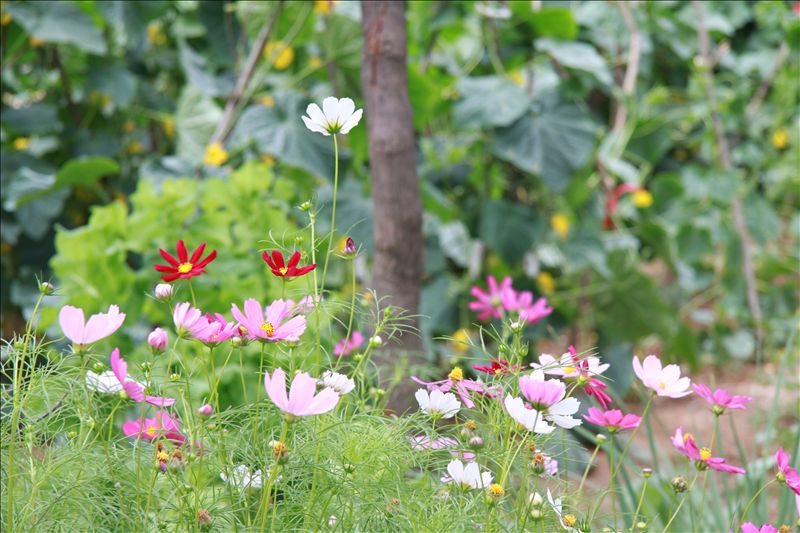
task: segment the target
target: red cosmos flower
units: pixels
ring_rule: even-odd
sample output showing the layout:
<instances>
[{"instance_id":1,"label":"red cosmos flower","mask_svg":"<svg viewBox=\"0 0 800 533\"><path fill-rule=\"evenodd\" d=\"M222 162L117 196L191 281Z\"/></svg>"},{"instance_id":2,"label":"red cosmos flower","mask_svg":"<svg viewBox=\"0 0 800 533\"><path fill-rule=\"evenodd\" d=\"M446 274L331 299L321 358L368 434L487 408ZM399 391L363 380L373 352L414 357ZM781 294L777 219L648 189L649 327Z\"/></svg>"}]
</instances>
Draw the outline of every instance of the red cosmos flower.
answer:
<instances>
[{"instance_id":1,"label":"red cosmos flower","mask_svg":"<svg viewBox=\"0 0 800 533\"><path fill-rule=\"evenodd\" d=\"M474 369L491 375L508 374L514 373L518 369L518 365L514 365L512 369L507 360L491 360L491 366L477 365L473 365Z\"/></svg>"},{"instance_id":2,"label":"red cosmos flower","mask_svg":"<svg viewBox=\"0 0 800 533\"><path fill-rule=\"evenodd\" d=\"M163 265L157 264L153 266L157 271L167 273L160 278L165 282L169 282L179 279L189 279L207 272L203 268L216 258L217 254L215 249L204 259L200 259L206 246L205 242L200 245L189 258L184 240L179 240L176 245L178 258L177 259L168 253L163 248L159 250L160 254L170 265Z\"/></svg>"},{"instance_id":3,"label":"red cosmos flower","mask_svg":"<svg viewBox=\"0 0 800 533\"><path fill-rule=\"evenodd\" d=\"M316 264L311 264L297 268L301 255L299 251L295 251L290 258L287 265L284 262L284 258L281 252L274 250L270 254L265 251L262 255L263 260L268 264L273 274L279 277L296 277L304 275L316 268Z\"/></svg>"}]
</instances>

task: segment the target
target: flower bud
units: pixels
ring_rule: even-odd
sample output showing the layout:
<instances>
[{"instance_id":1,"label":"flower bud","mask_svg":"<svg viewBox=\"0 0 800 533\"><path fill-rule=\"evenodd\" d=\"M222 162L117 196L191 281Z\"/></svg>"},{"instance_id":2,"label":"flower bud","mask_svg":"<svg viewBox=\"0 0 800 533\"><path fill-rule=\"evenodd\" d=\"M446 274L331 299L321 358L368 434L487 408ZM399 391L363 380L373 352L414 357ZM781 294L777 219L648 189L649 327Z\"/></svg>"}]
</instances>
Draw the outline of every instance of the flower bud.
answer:
<instances>
[{"instance_id":1,"label":"flower bud","mask_svg":"<svg viewBox=\"0 0 800 533\"><path fill-rule=\"evenodd\" d=\"M647 523L643 521L640 521L635 524L636 529L643 531L646 530L647 526Z\"/></svg>"},{"instance_id":2,"label":"flower bud","mask_svg":"<svg viewBox=\"0 0 800 533\"><path fill-rule=\"evenodd\" d=\"M383 389L374 387L369 388L369 394L378 398L379 398L383 397L386 393L387 392Z\"/></svg>"},{"instance_id":3,"label":"flower bud","mask_svg":"<svg viewBox=\"0 0 800 533\"><path fill-rule=\"evenodd\" d=\"M304 211L308 211L311 209L312 205L311 201L307 200L303 202L298 206L300 210Z\"/></svg>"},{"instance_id":4,"label":"flower bud","mask_svg":"<svg viewBox=\"0 0 800 533\"><path fill-rule=\"evenodd\" d=\"M181 377L182 376L178 373L174 373L169 376L170 383L171 382L176 382L180 381Z\"/></svg>"},{"instance_id":5,"label":"flower bud","mask_svg":"<svg viewBox=\"0 0 800 533\"><path fill-rule=\"evenodd\" d=\"M161 283L155 287L154 292L155 297L159 300L165 301L170 299L173 295L173 286L169 284L165 283Z\"/></svg>"},{"instance_id":6,"label":"flower bud","mask_svg":"<svg viewBox=\"0 0 800 533\"><path fill-rule=\"evenodd\" d=\"M174 471L183 470L186 465L186 461L181 451L176 449L171 454L168 466L170 470Z\"/></svg>"},{"instance_id":7,"label":"flower bud","mask_svg":"<svg viewBox=\"0 0 800 533\"><path fill-rule=\"evenodd\" d=\"M297 246L298 244L298 246L303 244L304 240L304 236L302 235L296 235L294 241Z\"/></svg>"},{"instance_id":8,"label":"flower bud","mask_svg":"<svg viewBox=\"0 0 800 533\"><path fill-rule=\"evenodd\" d=\"M541 520L544 516L542 510L538 508L535 508L530 511L530 515L532 519L532 520L537 521Z\"/></svg>"},{"instance_id":9,"label":"flower bud","mask_svg":"<svg viewBox=\"0 0 800 533\"><path fill-rule=\"evenodd\" d=\"M104 364L100 362L95 362L92 368L92 370L96 373L101 373L106 370L104 369L106 368L105 364Z\"/></svg>"},{"instance_id":10,"label":"flower bud","mask_svg":"<svg viewBox=\"0 0 800 533\"><path fill-rule=\"evenodd\" d=\"M212 520L209 511L205 509L200 509L197 513L197 523L200 528L205 530L211 526Z\"/></svg>"},{"instance_id":11,"label":"flower bud","mask_svg":"<svg viewBox=\"0 0 800 533\"><path fill-rule=\"evenodd\" d=\"M146 361L140 364L140 366L143 372L148 373L152 370L152 364L150 361Z\"/></svg>"},{"instance_id":12,"label":"flower bud","mask_svg":"<svg viewBox=\"0 0 800 533\"><path fill-rule=\"evenodd\" d=\"M52 283L48 282L42 282L39 287L40 293L46 296L48 295L52 295L55 291L55 287Z\"/></svg>"},{"instance_id":13,"label":"flower bud","mask_svg":"<svg viewBox=\"0 0 800 533\"><path fill-rule=\"evenodd\" d=\"M354 241L351 236L346 238L345 244L343 248L343 255L350 257L355 256L357 249Z\"/></svg>"},{"instance_id":14,"label":"flower bud","mask_svg":"<svg viewBox=\"0 0 800 533\"><path fill-rule=\"evenodd\" d=\"M529 351L529 343L522 343L519 349L519 356L523 358L527 356Z\"/></svg>"},{"instance_id":15,"label":"flower bud","mask_svg":"<svg viewBox=\"0 0 800 533\"><path fill-rule=\"evenodd\" d=\"M197 414L202 417L208 417L212 415L213 413L213 407L209 404L205 404L203 405L197 409Z\"/></svg>"},{"instance_id":16,"label":"flower bud","mask_svg":"<svg viewBox=\"0 0 800 533\"><path fill-rule=\"evenodd\" d=\"M513 332L521 332L524 328L525 323L521 321L515 321L510 323L510 327Z\"/></svg>"},{"instance_id":17,"label":"flower bud","mask_svg":"<svg viewBox=\"0 0 800 533\"><path fill-rule=\"evenodd\" d=\"M717 416L721 416L725 411L725 407L718 405L714 405L712 408L712 412Z\"/></svg>"},{"instance_id":18,"label":"flower bud","mask_svg":"<svg viewBox=\"0 0 800 533\"><path fill-rule=\"evenodd\" d=\"M243 345L243 341L242 337L238 336L232 336L230 340L231 344L235 347L240 347Z\"/></svg>"},{"instance_id":19,"label":"flower bud","mask_svg":"<svg viewBox=\"0 0 800 533\"><path fill-rule=\"evenodd\" d=\"M473 448L478 448L482 447L484 443L483 439L479 436L473 436L469 441L469 445Z\"/></svg>"},{"instance_id":20,"label":"flower bud","mask_svg":"<svg viewBox=\"0 0 800 533\"><path fill-rule=\"evenodd\" d=\"M332 514L329 518L327 523L328 527L332 529L336 527L338 520L336 516Z\"/></svg>"},{"instance_id":21,"label":"flower bud","mask_svg":"<svg viewBox=\"0 0 800 533\"><path fill-rule=\"evenodd\" d=\"M371 337L369 341L370 346L374 347L378 347L382 345L383 344L383 340L382 339L379 335L374 335L376 336Z\"/></svg>"},{"instance_id":22,"label":"flower bud","mask_svg":"<svg viewBox=\"0 0 800 533\"><path fill-rule=\"evenodd\" d=\"M158 354L164 351L166 348L168 340L166 331L159 327L157 327L148 335L147 340L153 354Z\"/></svg>"},{"instance_id":23,"label":"flower bud","mask_svg":"<svg viewBox=\"0 0 800 533\"><path fill-rule=\"evenodd\" d=\"M652 475L652 469L648 468L643 468L641 472L642 477L646 478L650 478Z\"/></svg>"},{"instance_id":24,"label":"flower bud","mask_svg":"<svg viewBox=\"0 0 800 533\"><path fill-rule=\"evenodd\" d=\"M352 473L355 471L356 467L351 463L343 463L343 468L346 473Z\"/></svg>"},{"instance_id":25,"label":"flower bud","mask_svg":"<svg viewBox=\"0 0 800 533\"><path fill-rule=\"evenodd\" d=\"M354 362L359 363L357 362L361 362L364 358L364 354L362 353L356 353L353 357Z\"/></svg>"},{"instance_id":26,"label":"flower bud","mask_svg":"<svg viewBox=\"0 0 800 533\"><path fill-rule=\"evenodd\" d=\"M543 505L544 501L543 497L537 492L529 495L529 502L532 507L537 508L541 507Z\"/></svg>"},{"instance_id":27,"label":"flower bud","mask_svg":"<svg viewBox=\"0 0 800 533\"><path fill-rule=\"evenodd\" d=\"M607 441L607 437L603 434L597 434L595 438L596 438L596 442L599 444L601 444Z\"/></svg>"},{"instance_id":28,"label":"flower bud","mask_svg":"<svg viewBox=\"0 0 800 533\"><path fill-rule=\"evenodd\" d=\"M288 460L288 453L289 449L287 445L280 441L274 440L269 442L269 445L272 449L275 459L282 463Z\"/></svg>"},{"instance_id":29,"label":"flower bud","mask_svg":"<svg viewBox=\"0 0 800 533\"><path fill-rule=\"evenodd\" d=\"M682 493L688 491L688 483L686 479L682 476L675 476L671 481L671 485L673 489L676 493Z\"/></svg>"}]
</instances>

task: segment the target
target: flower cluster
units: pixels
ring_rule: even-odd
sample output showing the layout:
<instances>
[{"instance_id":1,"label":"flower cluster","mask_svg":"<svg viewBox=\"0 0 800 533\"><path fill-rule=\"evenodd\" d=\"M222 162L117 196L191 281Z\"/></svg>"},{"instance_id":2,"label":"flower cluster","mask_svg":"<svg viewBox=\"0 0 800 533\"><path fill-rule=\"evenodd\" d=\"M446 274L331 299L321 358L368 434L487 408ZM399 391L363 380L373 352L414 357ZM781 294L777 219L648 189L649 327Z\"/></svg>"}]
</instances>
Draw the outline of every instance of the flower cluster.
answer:
<instances>
[{"instance_id":1,"label":"flower cluster","mask_svg":"<svg viewBox=\"0 0 800 533\"><path fill-rule=\"evenodd\" d=\"M535 300L531 291L516 291L512 286L512 281L510 277L505 277L499 285L496 278L491 275L487 277L488 292L477 286L472 287L471 294L477 299L469 303L469 308L478 313L478 320L485 321L491 319L502 319L508 314L519 317L519 321L523 323L534 324L551 314L553 310L548 304L547 299L542 297Z\"/></svg>"}]
</instances>

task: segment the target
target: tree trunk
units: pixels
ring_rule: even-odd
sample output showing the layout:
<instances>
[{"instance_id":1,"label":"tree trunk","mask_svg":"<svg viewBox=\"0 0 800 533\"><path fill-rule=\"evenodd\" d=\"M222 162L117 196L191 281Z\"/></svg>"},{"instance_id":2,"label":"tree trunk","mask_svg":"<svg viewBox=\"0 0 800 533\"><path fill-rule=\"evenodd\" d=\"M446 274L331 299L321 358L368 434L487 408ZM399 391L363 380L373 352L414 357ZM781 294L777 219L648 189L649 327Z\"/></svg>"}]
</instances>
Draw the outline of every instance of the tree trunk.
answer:
<instances>
[{"instance_id":1,"label":"tree trunk","mask_svg":"<svg viewBox=\"0 0 800 533\"><path fill-rule=\"evenodd\" d=\"M407 49L405 2L397 1L384 2L366 1L362 3L364 42L364 54L361 73L362 88L365 100L374 213L374 239L373 286L379 297L386 297L384 304L400 308L410 315L418 314L423 270L422 210L416 167L416 148L408 90L406 63ZM376 354L376 360L388 375L390 367L398 361L398 357L407 357L413 365L424 360L421 339L414 333L405 333ZM410 406L411 392L415 387L409 378L398 386L389 403L391 409L401 411ZM414 317L411 326L418 327L418 320Z\"/></svg>"}]
</instances>

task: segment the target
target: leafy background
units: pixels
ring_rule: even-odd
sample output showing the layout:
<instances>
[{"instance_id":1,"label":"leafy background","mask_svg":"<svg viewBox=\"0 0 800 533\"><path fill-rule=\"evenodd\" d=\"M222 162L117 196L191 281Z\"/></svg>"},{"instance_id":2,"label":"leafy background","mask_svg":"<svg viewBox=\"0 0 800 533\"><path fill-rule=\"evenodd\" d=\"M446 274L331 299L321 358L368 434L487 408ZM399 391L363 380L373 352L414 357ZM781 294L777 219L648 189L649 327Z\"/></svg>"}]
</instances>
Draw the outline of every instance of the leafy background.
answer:
<instances>
[{"instance_id":1,"label":"leafy background","mask_svg":"<svg viewBox=\"0 0 800 533\"><path fill-rule=\"evenodd\" d=\"M722 170L702 79L695 13L687 1L632 3L630 10L641 41L640 69L631 95L621 90L632 35L618 5L602 2L510 2L506 5L468 2L408 2L409 87L418 139L418 165L425 212L425 283L422 296L422 333L432 359L465 355L439 337L473 335L475 318L467 309L469 286L485 284L484 275L513 276L515 287L546 295L557 312L527 333L538 349L562 350L567 342L597 347L609 361L652 349L692 366L758 359L785 341L797 318L800 134L798 103L800 19L790 2L705 2L706 22L712 37L713 72L722 125L731 140L734 169ZM332 147L329 140L306 130L299 118L308 102L332 94L360 99L361 28L358 2L292 2L283 4L261 60L242 96L236 122L224 145L226 161L204 164L207 148L253 41L279 5L265 2L2 2L2 228L1 232L3 338L22 326L36 295L36 277L54 280L61 296L44 314L42 327L59 336L53 324L57 306L68 302L94 312L117 302L128 315L130 349L168 316L147 295L158 280L152 268L158 250L183 237L192 247L205 240L221 254L197 287L203 309L223 311L244 293L264 299L278 296L280 288L266 274L257 252L273 244L308 249L302 238L306 216L294 207L309 198L321 206L321 232L332 194ZM366 128L362 123L345 138L338 227L353 235L370 258L372 218ZM761 351L746 300L739 237L732 222L731 204L740 197L754 248L755 275L767 339ZM622 196L609 230L603 224L610 190L627 182L651 193L652 205L635 205L631 195ZM345 272L333 269L331 287L346 297ZM619 105L628 113L621 130L611 127ZM486 7L510 10L508 19L486 17ZM625 388L629 376L616 374L616 387ZM362 267L362 289L370 284Z\"/></svg>"}]
</instances>

